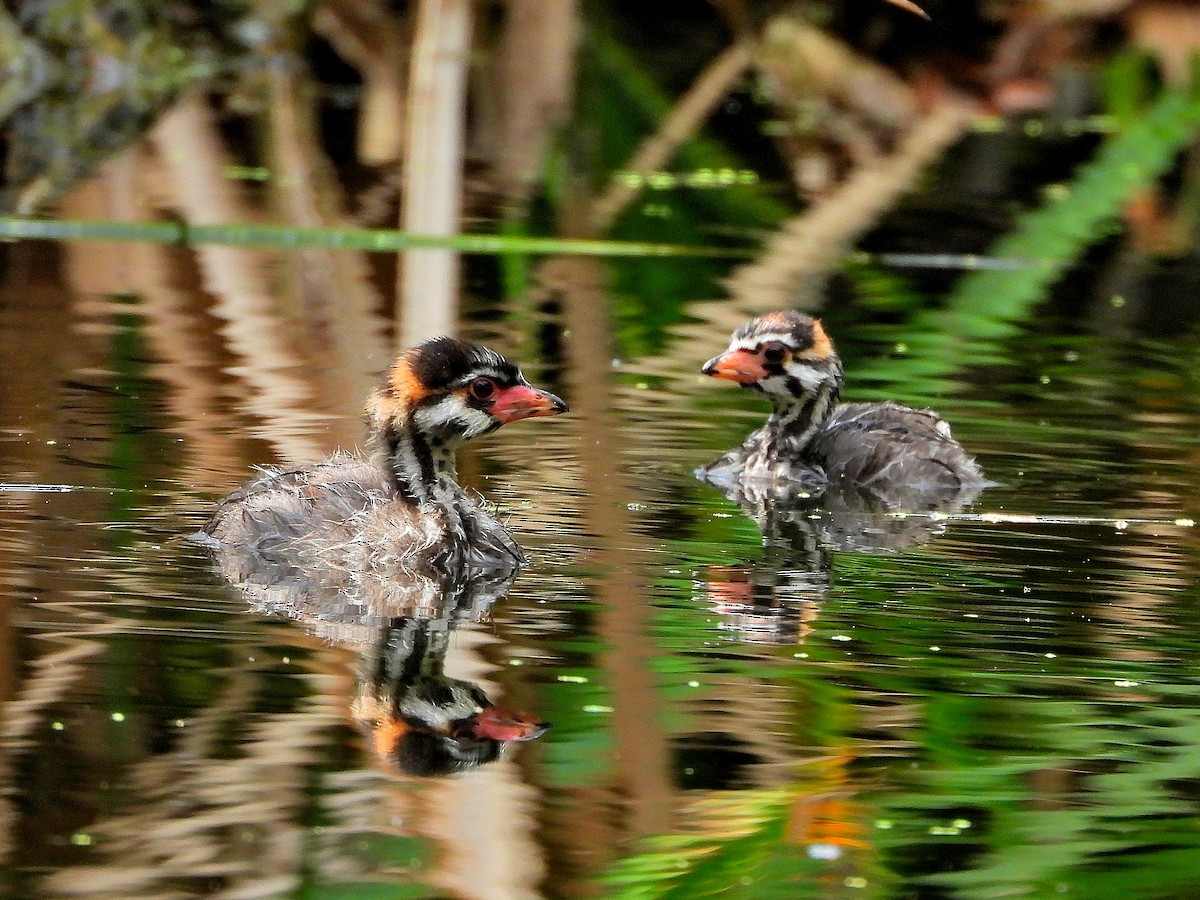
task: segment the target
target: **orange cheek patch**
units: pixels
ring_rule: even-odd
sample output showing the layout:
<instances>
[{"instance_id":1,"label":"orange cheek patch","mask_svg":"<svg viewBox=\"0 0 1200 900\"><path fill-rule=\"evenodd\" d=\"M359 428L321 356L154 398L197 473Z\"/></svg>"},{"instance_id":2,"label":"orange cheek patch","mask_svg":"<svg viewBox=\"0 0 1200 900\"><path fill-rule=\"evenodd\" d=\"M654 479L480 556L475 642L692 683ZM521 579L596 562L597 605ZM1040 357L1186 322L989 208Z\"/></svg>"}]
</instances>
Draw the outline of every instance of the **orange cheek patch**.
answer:
<instances>
[{"instance_id":1,"label":"orange cheek patch","mask_svg":"<svg viewBox=\"0 0 1200 900\"><path fill-rule=\"evenodd\" d=\"M392 395L397 401L410 407L418 403L427 393L425 386L417 379L407 359L402 357L392 368L389 378L389 382Z\"/></svg>"},{"instance_id":2,"label":"orange cheek patch","mask_svg":"<svg viewBox=\"0 0 1200 900\"><path fill-rule=\"evenodd\" d=\"M834 353L832 342L818 320L814 320L812 328L812 346L796 355L801 358L813 360L826 360Z\"/></svg>"},{"instance_id":3,"label":"orange cheek patch","mask_svg":"<svg viewBox=\"0 0 1200 900\"><path fill-rule=\"evenodd\" d=\"M402 357L393 364L384 381L369 398L366 404L366 413L370 420L380 425L401 421L407 412L415 407L429 392L414 374L406 358Z\"/></svg>"},{"instance_id":4,"label":"orange cheek patch","mask_svg":"<svg viewBox=\"0 0 1200 900\"><path fill-rule=\"evenodd\" d=\"M373 730L372 737L375 751L382 758L387 759L409 728L400 718L382 720Z\"/></svg>"}]
</instances>

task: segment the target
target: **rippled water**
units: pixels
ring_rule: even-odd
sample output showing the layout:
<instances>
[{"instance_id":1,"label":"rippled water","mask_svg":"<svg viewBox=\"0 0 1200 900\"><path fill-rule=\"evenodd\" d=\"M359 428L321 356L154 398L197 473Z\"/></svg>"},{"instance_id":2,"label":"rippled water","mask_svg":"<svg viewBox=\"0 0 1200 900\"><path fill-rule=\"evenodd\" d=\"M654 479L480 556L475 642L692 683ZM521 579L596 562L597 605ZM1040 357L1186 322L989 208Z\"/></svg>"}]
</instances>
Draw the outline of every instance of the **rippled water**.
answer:
<instances>
[{"instance_id":1,"label":"rippled water","mask_svg":"<svg viewBox=\"0 0 1200 900\"><path fill-rule=\"evenodd\" d=\"M697 375L742 313L701 305L640 354L610 329L604 267L589 263L540 312L477 300L463 330L520 359L530 379L567 397L573 415L517 424L467 451L464 478L498 505L533 559L504 596L483 598L452 621L366 625L302 610L293 619L265 614L215 576L205 550L188 540L219 497L258 464L315 455L356 441L361 386L386 360L366 357L344 371L324 351L296 350L251 373L213 335L231 322L189 278L189 258L155 251L164 277L133 296L113 296L95 269L105 250L9 247L0 317L0 520L4 709L0 840L11 896L678 896L813 897L1192 896L1200 873L1200 616L1196 581L1198 413L1194 341L1084 335L1048 319L1026 326L936 384L904 376L911 336L852 307L827 311L857 398L883 396L936 404L998 485L959 518L870 519L802 510L767 532L691 472L746 434L763 416L755 398ZM363 712L382 692L381 656L418 656L444 691L479 689L499 708L553 724L545 735L484 752L446 779L404 774L381 750L393 736Z\"/></svg>"}]
</instances>

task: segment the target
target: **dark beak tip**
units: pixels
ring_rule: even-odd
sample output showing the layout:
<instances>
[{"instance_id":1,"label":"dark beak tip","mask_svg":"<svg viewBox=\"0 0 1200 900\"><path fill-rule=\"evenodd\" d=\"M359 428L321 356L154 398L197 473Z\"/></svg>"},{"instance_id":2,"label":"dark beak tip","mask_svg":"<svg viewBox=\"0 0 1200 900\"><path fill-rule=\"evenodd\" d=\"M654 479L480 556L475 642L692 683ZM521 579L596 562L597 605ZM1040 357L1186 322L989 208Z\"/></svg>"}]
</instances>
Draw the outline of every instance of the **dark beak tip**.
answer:
<instances>
[{"instance_id":1,"label":"dark beak tip","mask_svg":"<svg viewBox=\"0 0 1200 900\"><path fill-rule=\"evenodd\" d=\"M717 370L716 368L718 360L722 357L718 356L711 359L705 363L701 369L701 373L707 376L711 376L715 375Z\"/></svg>"}]
</instances>

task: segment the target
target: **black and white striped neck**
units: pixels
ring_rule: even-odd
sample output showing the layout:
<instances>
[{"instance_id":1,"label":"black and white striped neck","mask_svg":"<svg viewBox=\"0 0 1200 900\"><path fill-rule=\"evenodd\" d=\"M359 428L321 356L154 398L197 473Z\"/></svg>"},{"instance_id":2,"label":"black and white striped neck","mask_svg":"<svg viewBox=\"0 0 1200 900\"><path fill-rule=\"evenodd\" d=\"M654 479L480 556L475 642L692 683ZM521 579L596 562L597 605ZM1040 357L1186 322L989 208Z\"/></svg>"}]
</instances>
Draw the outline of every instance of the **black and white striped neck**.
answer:
<instances>
[{"instance_id":1,"label":"black and white striped neck","mask_svg":"<svg viewBox=\"0 0 1200 900\"><path fill-rule=\"evenodd\" d=\"M768 435L776 453L785 453L801 456L812 441L824 428L840 399L840 387L834 380L822 382L815 390L803 393L797 397L773 397L773 410L763 430Z\"/></svg>"},{"instance_id":2,"label":"black and white striped neck","mask_svg":"<svg viewBox=\"0 0 1200 900\"><path fill-rule=\"evenodd\" d=\"M426 512L434 508L451 508L463 493L457 481L455 447L446 441L430 436L410 427L390 429L381 436L382 450L387 456L387 468L393 479L397 496L414 507Z\"/></svg>"}]
</instances>

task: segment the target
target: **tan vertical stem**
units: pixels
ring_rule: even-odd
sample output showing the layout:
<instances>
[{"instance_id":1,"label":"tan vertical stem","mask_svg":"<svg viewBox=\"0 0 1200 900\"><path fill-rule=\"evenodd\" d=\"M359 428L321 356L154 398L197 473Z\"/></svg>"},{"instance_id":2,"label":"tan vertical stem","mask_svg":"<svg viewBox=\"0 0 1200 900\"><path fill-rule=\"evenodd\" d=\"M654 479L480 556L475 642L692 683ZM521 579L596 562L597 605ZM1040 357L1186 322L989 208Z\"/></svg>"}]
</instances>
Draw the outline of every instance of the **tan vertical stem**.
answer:
<instances>
[{"instance_id":1,"label":"tan vertical stem","mask_svg":"<svg viewBox=\"0 0 1200 900\"><path fill-rule=\"evenodd\" d=\"M665 166L681 145L692 138L718 105L724 100L750 64L750 51L742 44L735 44L724 51L709 64L684 96L673 108L654 136L644 143L625 167L624 172L645 175ZM588 233L595 234L605 231L641 191L640 183L615 177L605 193L595 201L587 216Z\"/></svg>"},{"instance_id":2,"label":"tan vertical stem","mask_svg":"<svg viewBox=\"0 0 1200 900\"><path fill-rule=\"evenodd\" d=\"M464 141L465 94L472 7L470 0L420 0L410 74L409 125L404 166L401 229L410 232L431 235L452 235L459 232ZM459 282L459 255L456 251L429 248L406 251L401 261L397 299L398 339L402 346L454 330Z\"/></svg>"},{"instance_id":3,"label":"tan vertical stem","mask_svg":"<svg viewBox=\"0 0 1200 900\"><path fill-rule=\"evenodd\" d=\"M622 499L632 494L618 460L622 443L611 383L612 344L609 306L602 282L603 272L595 260L561 258L550 262L541 270L544 285L564 297L568 330L567 350L573 379L572 410L583 422L579 458L585 484L591 486L584 503L588 529L601 539L595 558L605 573L598 586L598 633L608 648L602 662L613 701L612 725L615 744L618 794L627 805L624 837L639 837L670 830L673 803L667 743L652 665L655 649L649 634L650 612L631 516Z\"/></svg>"}]
</instances>

